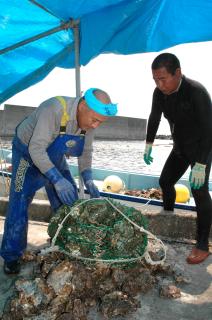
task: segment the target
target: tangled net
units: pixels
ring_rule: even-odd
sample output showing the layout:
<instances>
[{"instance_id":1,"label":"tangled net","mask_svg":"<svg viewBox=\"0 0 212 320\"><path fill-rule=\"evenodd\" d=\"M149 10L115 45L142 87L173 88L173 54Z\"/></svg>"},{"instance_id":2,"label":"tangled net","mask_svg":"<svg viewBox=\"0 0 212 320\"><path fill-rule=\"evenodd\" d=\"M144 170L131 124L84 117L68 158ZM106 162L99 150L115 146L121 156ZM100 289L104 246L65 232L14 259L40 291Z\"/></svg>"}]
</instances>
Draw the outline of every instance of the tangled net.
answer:
<instances>
[{"instance_id":1,"label":"tangled net","mask_svg":"<svg viewBox=\"0 0 212 320\"><path fill-rule=\"evenodd\" d=\"M143 233L131 223L126 218L145 229L147 228L147 220L140 212L134 208L123 205L113 200L108 201L104 199L91 199L90 201L78 200L73 207L65 205L60 208L55 216L50 221L48 229L48 235L52 238L53 245L58 246L60 250L71 256L82 260L86 263L101 261L108 263L111 265L116 265L135 266L135 263L139 261L143 255L147 246L147 235Z\"/></svg>"}]
</instances>

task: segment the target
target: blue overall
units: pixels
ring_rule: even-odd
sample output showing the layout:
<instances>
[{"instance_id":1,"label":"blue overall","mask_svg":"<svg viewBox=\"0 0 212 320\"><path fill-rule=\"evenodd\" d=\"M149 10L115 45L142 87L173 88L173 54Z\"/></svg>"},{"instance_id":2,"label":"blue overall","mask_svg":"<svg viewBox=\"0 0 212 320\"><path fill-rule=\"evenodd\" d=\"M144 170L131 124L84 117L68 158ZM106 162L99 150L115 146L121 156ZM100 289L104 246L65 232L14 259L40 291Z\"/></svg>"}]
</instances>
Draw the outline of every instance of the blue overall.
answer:
<instances>
[{"instance_id":1,"label":"blue overall","mask_svg":"<svg viewBox=\"0 0 212 320\"><path fill-rule=\"evenodd\" d=\"M13 139L12 154L12 164L13 168L10 191L10 198L5 223L4 232L1 249L1 255L7 262L15 260L21 257L27 245L28 213L28 209L29 205L32 201L36 191L42 187L45 187L51 205L55 210L61 206L62 204L56 193L53 185L49 181L45 175L41 173L39 169L34 165L28 151L28 146L24 145L17 136ZM78 157L82 154L85 140L84 135L77 136L64 134L58 136L47 149L48 156L54 165L65 178L72 183L76 191L76 199L78 198L77 187L73 178L70 172L64 154Z\"/></svg>"}]
</instances>

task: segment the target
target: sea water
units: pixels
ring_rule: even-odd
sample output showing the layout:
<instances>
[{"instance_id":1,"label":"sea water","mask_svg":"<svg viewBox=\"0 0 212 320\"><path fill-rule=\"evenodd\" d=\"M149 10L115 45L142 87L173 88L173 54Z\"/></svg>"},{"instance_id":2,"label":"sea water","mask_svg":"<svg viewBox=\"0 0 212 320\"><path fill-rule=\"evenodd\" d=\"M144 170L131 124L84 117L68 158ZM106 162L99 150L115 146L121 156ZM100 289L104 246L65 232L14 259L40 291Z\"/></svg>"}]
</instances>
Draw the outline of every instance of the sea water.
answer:
<instances>
[{"instance_id":1,"label":"sea water","mask_svg":"<svg viewBox=\"0 0 212 320\"><path fill-rule=\"evenodd\" d=\"M95 168L99 168L111 170L124 171L143 174L150 174L159 176L167 158L173 146L173 141L164 139L156 139L153 146L152 150L153 162L151 165L146 165L143 159L143 154L145 146L145 141L131 140L132 141L114 140L95 140L93 148L93 159L92 166ZM188 179L190 171L190 167L182 177ZM71 163L76 164L77 160L71 159ZM212 180L212 171L209 179Z\"/></svg>"},{"instance_id":2,"label":"sea water","mask_svg":"<svg viewBox=\"0 0 212 320\"><path fill-rule=\"evenodd\" d=\"M93 149L93 157L92 166L96 168L112 170L121 171L144 174L160 175L165 162L173 146L173 141L166 139L155 139L154 144L152 149L153 163L150 165L146 165L143 159L143 154L145 146L145 141L137 140L94 140ZM190 171L190 167L182 177L188 179ZM69 161L73 164L77 164L76 158L70 158ZM10 143L6 143L2 147L12 148ZM210 180L212 180L212 171L210 175Z\"/></svg>"}]
</instances>

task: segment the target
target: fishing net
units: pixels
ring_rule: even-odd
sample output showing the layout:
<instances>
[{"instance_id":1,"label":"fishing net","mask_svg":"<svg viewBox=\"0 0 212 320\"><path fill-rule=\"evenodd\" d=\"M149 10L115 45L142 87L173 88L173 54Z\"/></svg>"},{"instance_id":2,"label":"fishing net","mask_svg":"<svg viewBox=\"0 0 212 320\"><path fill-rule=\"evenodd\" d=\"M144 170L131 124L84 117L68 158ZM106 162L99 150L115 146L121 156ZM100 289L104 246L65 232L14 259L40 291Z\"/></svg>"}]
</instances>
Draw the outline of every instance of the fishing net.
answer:
<instances>
[{"instance_id":1,"label":"fishing net","mask_svg":"<svg viewBox=\"0 0 212 320\"><path fill-rule=\"evenodd\" d=\"M128 207L113 200L101 199L92 199L88 200L78 200L72 208L66 205L62 206L52 218L48 227L48 233L51 238L54 245L58 246L60 250L75 258L81 259L86 263L90 263L100 261L115 265L135 266L135 262L139 261L144 253L147 246L147 235L133 225L132 222L145 229L147 228L147 220L139 211L132 207Z\"/></svg>"}]
</instances>

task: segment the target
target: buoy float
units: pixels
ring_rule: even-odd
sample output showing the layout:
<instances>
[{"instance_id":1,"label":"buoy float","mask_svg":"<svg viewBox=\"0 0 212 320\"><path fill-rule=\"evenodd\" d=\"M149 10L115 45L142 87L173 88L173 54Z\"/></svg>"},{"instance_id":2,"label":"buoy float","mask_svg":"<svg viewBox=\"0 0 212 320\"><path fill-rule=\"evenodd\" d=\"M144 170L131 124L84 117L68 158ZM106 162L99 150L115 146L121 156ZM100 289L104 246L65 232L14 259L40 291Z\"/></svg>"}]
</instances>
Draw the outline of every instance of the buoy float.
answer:
<instances>
[{"instance_id":1,"label":"buoy float","mask_svg":"<svg viewBox=\"0 0 212 320\"><path fill-rule=\"evenodd\" d=\"M175 201L179 203L184 203L188 202L190 198L190 194L189 190L185 185L181 184L176 184L175 187L176 193L176 197Z\"/></svg>"},{"instance_id":2,"label":"buoy float","mask_svg":"<svg viewBox=\"0 0 212 320\"><path fill-rule=\"evenodd\" d=\"M107 177L106 177L103 182L102 190L105 192L119 193L120 192L123 190L124 190L125 186L124 183L121 178L115 175L111 175Z\"/></svg>"}]
</instances>

